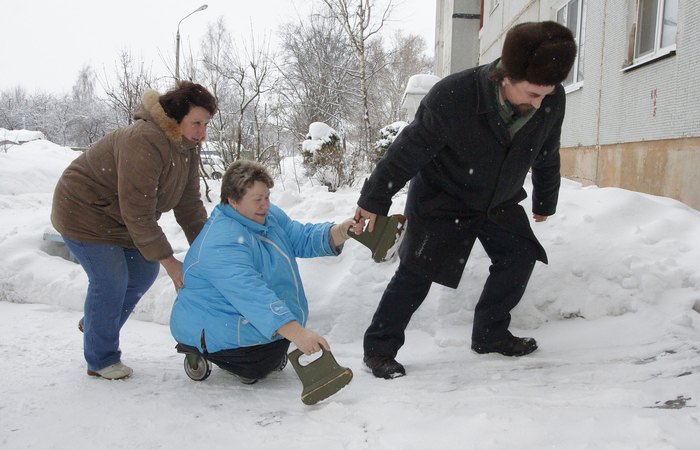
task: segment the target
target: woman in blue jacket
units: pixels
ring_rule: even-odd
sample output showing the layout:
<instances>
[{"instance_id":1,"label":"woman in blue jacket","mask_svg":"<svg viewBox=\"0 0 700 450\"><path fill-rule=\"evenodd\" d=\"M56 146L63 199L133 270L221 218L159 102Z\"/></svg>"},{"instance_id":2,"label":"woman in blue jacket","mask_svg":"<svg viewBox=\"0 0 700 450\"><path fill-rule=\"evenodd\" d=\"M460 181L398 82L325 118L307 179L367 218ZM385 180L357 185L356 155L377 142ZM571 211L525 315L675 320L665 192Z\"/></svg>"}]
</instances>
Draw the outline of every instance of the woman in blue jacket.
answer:
<instances>
[{"instance_id":1,"label":"woman in blue jacket","mask_svg":"<svg viewBox=\"0 0 700 450\"><path fill-rule=\"evenodd\" d=\"M295 258L338 255L348 237L348 229L359 232L362 225L348 219L338 226L331 223L302 224L289 218L281 209L270 203L270 189L275 184L264 166L252 161L239 160L231 165L222 179L221 204L217 205L187 254L183 266L184 284L174 304L170 321L171 332L180 345L180 350L195 350L216 365L235 374L244 383L253 383L275 370L281 370L286 363L290 341L307 355L329 348L328 342L321 336L306 327L308 307Z\"/></svg>"}]
</instances>

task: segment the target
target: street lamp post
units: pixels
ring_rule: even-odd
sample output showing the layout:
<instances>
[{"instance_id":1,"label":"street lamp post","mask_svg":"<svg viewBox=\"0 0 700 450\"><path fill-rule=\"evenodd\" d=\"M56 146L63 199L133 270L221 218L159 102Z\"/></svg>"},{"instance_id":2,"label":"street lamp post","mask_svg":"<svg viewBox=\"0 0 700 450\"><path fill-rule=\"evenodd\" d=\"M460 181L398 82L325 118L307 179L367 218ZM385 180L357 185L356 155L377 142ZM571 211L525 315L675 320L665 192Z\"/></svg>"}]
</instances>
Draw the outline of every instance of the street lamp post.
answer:
<instances>
[{"instance_id":1,"label":"street lamp post","mask_svg":"<svg viewBox=\"0 0 700 450\"><path fill-rule=\"evenodd\" d=\"M178 23L176 37L176 60L175 77L178 82L180 78L179 75L179 58L180 38L179 27L181 22L193 14L197 12L205 10L208 6L206 3L194 11L181 19Z\"/></svg>"}]
</instances>

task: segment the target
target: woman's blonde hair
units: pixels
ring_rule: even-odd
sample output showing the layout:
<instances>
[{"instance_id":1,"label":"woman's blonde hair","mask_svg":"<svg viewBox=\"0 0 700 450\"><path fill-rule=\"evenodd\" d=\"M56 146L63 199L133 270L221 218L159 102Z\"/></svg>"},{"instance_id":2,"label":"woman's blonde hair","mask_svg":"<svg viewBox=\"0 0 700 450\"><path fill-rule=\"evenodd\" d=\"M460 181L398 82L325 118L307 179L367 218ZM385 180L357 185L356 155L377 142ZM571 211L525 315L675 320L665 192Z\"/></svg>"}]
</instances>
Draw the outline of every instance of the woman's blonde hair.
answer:
<instances>
[{"instance_id":1,"label":"woman's blonde hair","mask_svg":"<svg viewBox=\"0 0 700 450\"><path fill-rule=\"evenodd\" d=\"M274 182L266 167L258 162L247 160L238 160L231 164L222 178L221 193L221 204L228 203L229 199L234 202L238 202L245 195L246 191L254 185L256 181L261 181L270 189L274 186Z\"/></svg>"}]
</instances>

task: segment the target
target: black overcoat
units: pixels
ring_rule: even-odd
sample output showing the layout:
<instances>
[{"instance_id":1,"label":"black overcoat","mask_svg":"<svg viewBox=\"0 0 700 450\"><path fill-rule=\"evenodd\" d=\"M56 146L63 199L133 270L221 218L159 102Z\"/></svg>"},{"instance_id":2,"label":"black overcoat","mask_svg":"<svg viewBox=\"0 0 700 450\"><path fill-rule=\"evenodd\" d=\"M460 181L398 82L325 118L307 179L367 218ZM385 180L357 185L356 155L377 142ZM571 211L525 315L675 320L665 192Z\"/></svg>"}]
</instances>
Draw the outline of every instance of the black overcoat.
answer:
<instances>
[{"instance_id":1,"label":"black overcoat","mask_svg":"<svg viewBox=\"0 0 700 450\"><path fill-rule=\"evenodd\" d=\"M498 60L491 64L474 68L445 77L434 86L422 101L412 122L402 130L363 186L358 205L369 212L384 215L388 213L393 195L411 180L405 210L407 226L399 252L400 261L414 272L430 276L432 281L453 288L457 287L479 228L487 218L514 233L532 239L540 249L539 261L547 263L546 253L531 230L528 216L519 204L527 195L523 187L528 171L532 168L533 198L532 210L536 215L549 216L555 213L560 183L560 135L565 109L565 92L560 84L553 93L544 98L540 107L533 116L512 138L497 109L495 90L488 76Z\"/></svg>"}]
</instances>

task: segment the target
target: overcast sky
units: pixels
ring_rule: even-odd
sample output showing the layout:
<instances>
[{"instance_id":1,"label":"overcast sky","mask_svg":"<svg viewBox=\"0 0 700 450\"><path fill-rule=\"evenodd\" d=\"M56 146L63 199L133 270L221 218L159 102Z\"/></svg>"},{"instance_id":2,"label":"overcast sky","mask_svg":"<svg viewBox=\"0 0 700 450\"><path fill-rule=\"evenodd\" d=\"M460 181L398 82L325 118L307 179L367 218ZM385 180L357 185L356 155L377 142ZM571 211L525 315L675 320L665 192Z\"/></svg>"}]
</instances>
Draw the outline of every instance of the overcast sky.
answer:
<instances>
[{"instance_id":1,"label":"overcast sky","mask_svg":"<svg viewBox=\"0 0 700 450\"><path fill-rule=\"evenodd\" d=\"M179 21L204 3L208 3L208 8L189 17L180 24L181 48L191 44L193 49L198 49L207 24L224 15L229 30L236 39L250 36L251 23L256 36L273 34L279 24L297 16L297 10L305 11L311 0L121 0L117 1L73 0L6 0L0 9L0 90L22 85L30 94L39 91L52 93L69 92L82 66L89 64L102 76L113 73L120 50L127 49L136 57L142 57L147 64L152 64L153 73L166 73L162 58L174 61L176 29ZM393 0L400 4L393 13L391 26L425 36L431 56L434 46L435 0ZM378 5L388 0L377 0Z\"/></svg>"}]
</instances>

